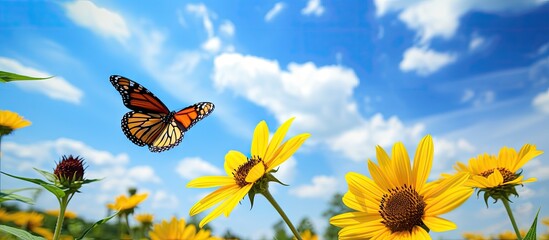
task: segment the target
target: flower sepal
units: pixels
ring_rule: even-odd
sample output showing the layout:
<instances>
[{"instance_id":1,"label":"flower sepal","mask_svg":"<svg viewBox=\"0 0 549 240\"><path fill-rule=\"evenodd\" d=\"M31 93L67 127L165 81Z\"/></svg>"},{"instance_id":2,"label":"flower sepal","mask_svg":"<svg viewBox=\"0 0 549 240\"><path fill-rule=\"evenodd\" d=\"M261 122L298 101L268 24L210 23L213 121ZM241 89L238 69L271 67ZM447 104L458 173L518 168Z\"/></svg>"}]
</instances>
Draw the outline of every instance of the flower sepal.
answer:
<instances>
[{"instance_id":1,"label":"flower sepal","mask_svg":"<svg viewBox=\"0 0 549 240\"><path fill-rule=\"evenodd\" d=\"M272 170L263 177L266 178L268 182L275 182L280 184L284 186L290 186L287 184L283 183L273 175L270 173L274 173L278 172L278 169L274 169Z\"/></svg>"},{"instance_id":2,"label":"flower sepal","mask_svg":"<svg viewBox=\"0 0 549 240\"><path fill-rule=\"evenodd\" d=\"M491 198L494 200L493 204L497 203L498 200L506 200L504 201L512 202L509 198L509 196L514 195L515 197L519 197L519 195L515 188L517 185L521 185L522 187L522 184L517 184L515 185L504 185L492 188L485 188L479 189L477 193L477 197L479 196L481 192L484 193L483 196L485 203L488 209L488 199Z\"/></svg>"}]
</instances>

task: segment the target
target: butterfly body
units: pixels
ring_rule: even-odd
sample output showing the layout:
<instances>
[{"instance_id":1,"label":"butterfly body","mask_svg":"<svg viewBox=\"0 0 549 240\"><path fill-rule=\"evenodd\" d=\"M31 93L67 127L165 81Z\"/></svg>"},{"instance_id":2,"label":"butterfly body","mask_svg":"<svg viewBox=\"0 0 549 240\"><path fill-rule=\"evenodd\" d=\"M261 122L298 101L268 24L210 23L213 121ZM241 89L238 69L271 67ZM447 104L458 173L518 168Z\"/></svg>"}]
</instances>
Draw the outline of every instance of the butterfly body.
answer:
<instances>
[{"instance_id":1,"label":"butterfly body","mask_svg":"<svg viewBox=\"0 0 549 240\"><path fill-rule=\"evenodd\" d=\"M212 112L215 108L213 103L207 102L200 102L177 111L170 111L161 100L140 84L122 76L116 75L112 75L109 80L121 95L125 106L132 110L124 115L121 121L121 126L124 133L130 141L139 146L143 146L148 145L151 152L161 152L172 148L178 145L182 140L185 132L189 130L192 126Z\"/></svg>"}]
</instances>

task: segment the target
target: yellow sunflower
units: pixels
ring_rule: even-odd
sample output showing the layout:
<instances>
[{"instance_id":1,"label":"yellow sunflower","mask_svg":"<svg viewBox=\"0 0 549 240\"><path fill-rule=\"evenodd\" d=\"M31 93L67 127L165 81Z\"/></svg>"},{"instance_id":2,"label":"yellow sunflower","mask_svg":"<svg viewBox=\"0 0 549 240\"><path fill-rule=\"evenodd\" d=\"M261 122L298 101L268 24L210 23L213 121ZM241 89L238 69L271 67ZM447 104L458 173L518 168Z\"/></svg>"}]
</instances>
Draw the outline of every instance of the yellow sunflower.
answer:
<instances>
[{"instance_id":1,"label":"yellow sunflower","mask_svg":"<svg viewBox=\"0 0 549 240\"><path fill-rule=\"evenodd\" d=\"M144 193L142 194L135 194L129 197L123 194L118 196L115 201L116 202L112 203L107 204L107 208L117 211L130 211L132 210L148 197L148 193Z\"/></svg>"},{"instance_id":2,"label":"yellow sunflower","mask_svg":"<svg viewBox=\"0 0 549 240\"><path fill-rule=\"evenodd\" d=\"M502 232L498 234L496 239L505 240L516 240L517 238L517 236L514 231L510 231L509 230ZM526 235L526 231L523 229L521 229L520 232L522 238L524 238Z\"/></svg>"},{"instance_id":3,"label":"yellow sunflower","mask_svg":"<svg viewBox=\"0 0 549 240\"><path fill-rule=\"evenodd\" d=\"M26 120L21 116L14 112L8 111L10 110L0 110L0 136L10 134L13 130L25 127L30 125L31 123L30 121Z\"/></svg>"},{"instance_id":4,"label":"yellow sunflower","mask_svg":"<svg viewBox=\"0 0 549 240\"><path fill-rule=\"evenodd\" d=\"M519 171L528 161L543 153L543 151L537 150L535 145L525 144L518 153L513 148L503 147L500 151L497 157L492 155L484 154L480 155L476 158L470 159L468 165L458 162L454 169L460 172L465 172L471 175L470 180L465 184L469 186L482 189L488 189L508 186L512 187L523 184L536 181L536 178L531 178L524 180Z\"/></svg>"},{"instance_id":5,"label":"yellow sunflower","mask_svg":"<svg viewBox=\"0 0 549 240\"><path fill-rule=\"evenodd\" d=\"M240 200L244 198L250 191L254 185L271 181L279 181L270 174L276 171L275 169L289 158L304 142L311 135L307 133L300 134L291 138L282 144L282 142L293 120L293 117L284 123L279 127L269 142L269 130L265 121L261 121L255 128L251 146L251 157L247 158L245 155L238 151L231 150L225 156L224 168L226 172L227 176L208 176L200 177L189 182L186 187L197 188L202 188L221 187L205 197L194 205L190 210L190 215L192 216L204 211L221 202L223 202L205 217L199 224L202 227L223 213L228 217L231 212ZM253 202L253 196L249 198Z\"/></svg>"},{"instance_id":6,"label":"yellow sunflower","mask_svg":"<svg viewBox=\"0 0 549 240\"><path fill-rule=\"evenodd\" d=\"M152 223L153 221L153 216L152 214L148 214L144 213L142 214L137 214L135 215L135 219L143 225L147 225Z\"/></svg>"},{"instance_id":7,"label":"yellow sunflower","mask_svg":"<svg viewBox=\"0 0 549 240\"><path fill-rule=\"evenodd\" d=\"M47 239L52 239L54 234L51 230L42 227L43 221L45 216L36 212L18 212L13 214L12 214L11 218L14 223L22 228L33 232L42 236Z\"/></svg>"},{"instance_id":8,"label":"yellow sunflower","mask_svg":"<svg viewBox=\"0 0 549 240\"><path fill-rule=\"evenodd\" d=\"M302 232L301 235L302 240L318 240L318 236L314 234L309 230L306 230ZM295 240L295 237L294 238Z\"/></svg>"},{"instance_id":9,"label":"yellow sunflower","mask_svg":"<svg viewBox=\"0 0 549 240\"><path fill-rule=\"evenodd\" d=\"M12 214L8 212L5 209L1 208L0 209L0 222L5 222L12 221Z\"/></svg>"},{"instance_id":10,"label":"yellow sunflower","mask_svg":"<svg viewBox=\"0 0 549 240\"><path fill-rule=\"evenodd\" d=\"M487 240L490 238L486 238L483 234L479 233L466 232L461 234L464 240Z\"/></svg>"},{"instance_id":11,"label":"yellow sunflower","mask_svg":"<svg viewBox=\"0 0 549 240\"><path fill-rule=\"evenodd\" d=\"M542 223L548 227L549 227L549 217L545 217L542 219Z\"/></svg>"},{"instance_id":12,"label":"yellow sunflower","mask_svg":"<svg viewBox=\"0 0 549 240\"><path fill-rule=\"evenodd\" d=\"M355 211L333 216L329 223L342 228L339 233L339 239L389 239L393 238L408 239L430 239L427 229L437 232L452 230L458 228L454 223L438 216L454 209L468 199L473 192L471 188L462 185L468 179L468 174L458 174L443 180L427 183L433 160L433 142L431 136L427 135L421 141L417 149L412 168L409 157L403 144L399 142L393 146L391 159L381 147L375 148L379 166L369 160L368 166L372 179L357 173L351 172L346 175L349 191L343 196L343 203Z\"/></svg>"},{"instance_id":13,"label":"yellow sunflower","mask_svg":"<svg viewBox=\"0 0 549 240\"><path fill-rule=\"evenodd\" d=\"M218 237L214 237L210 236L210 231L202 229L197 232L195 226L190 224L188 226L182 217L179 221L174 217L172 217L171 221L162 220L162 222L154 225L152 230L149 233L151 240L163 240L167 239L174 240L222 240Z\"/></svg>"}]
</instances>

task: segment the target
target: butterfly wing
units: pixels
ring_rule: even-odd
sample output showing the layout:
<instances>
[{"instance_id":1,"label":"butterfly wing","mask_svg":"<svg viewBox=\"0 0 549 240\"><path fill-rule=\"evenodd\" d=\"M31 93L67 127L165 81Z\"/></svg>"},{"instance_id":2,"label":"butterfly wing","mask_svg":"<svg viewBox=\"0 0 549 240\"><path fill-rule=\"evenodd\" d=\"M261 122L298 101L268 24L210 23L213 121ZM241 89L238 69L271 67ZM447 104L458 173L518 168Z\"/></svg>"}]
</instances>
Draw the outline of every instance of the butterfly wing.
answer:
<instances>
[{"instance_id":1,"label":"butterfly wing","mask_svg":"<svg viewBox=\"0 0 549 240\"><path fill-rule=\"evenodd\" d=\"M158 113L169 114L170 112L163 102L147 89L138 83L131 80L122 76L116 75L110 76L110 81L117 90L122 96L124 105L128 108L135 111Z\"/></svg>"},{"instance_id":2,"label":"butterfly wing","mask_svg":"<svg viewBox=\"0 0 549 240\"><path fill-rule=\"evenodd\" d=\"M161 152L172 148L178 145L182 140L184 135L184 131L180 127L175 121L173 117L171 117L169 123L167 123L165 128L160 132L155 141L148 145L151 152Z\"/></svg>"},{"instance_id":3,"label":"butterfly wing","mask_svg":"<svg viewBox=\"0 0 549 240\"><path fill-rule=\"evenodd\" d=\"M130 141L139 146L143 146L148 145L151 152L161 152L172 148L178 145L183 140L184 133L177 123L175 122L172 114L167 115L156 113L149 113L132 111L127 113L126 113L122 119L121 125L124 133Z\"/></svg>"},{"instance_id":4,"label":"butterfly wing","mask_svg":"<svg viewBox=\"0 0 549 240\"><path fill-rule=\"evenodd\" d=\"M167 125L163 120L164 115L156 113L146 113L142 112L130 111L123 116L121 123L122 129L127 138L135 144L139 146L143 146L151 144L155 141Z\"/></svg>"},{"instance_id":5,"label":"butterfly wing","mask_svg":"<svg viewBox=\"0 0 549 240\"><path fill-rule=\"evenodd\" d=\"M180 125L183 131L186 131L199 121L210 114L215 108L214 104L209 102L200 102L180 110L175 113L174 116L175 121Z\"/></svg>"}]
</instances>

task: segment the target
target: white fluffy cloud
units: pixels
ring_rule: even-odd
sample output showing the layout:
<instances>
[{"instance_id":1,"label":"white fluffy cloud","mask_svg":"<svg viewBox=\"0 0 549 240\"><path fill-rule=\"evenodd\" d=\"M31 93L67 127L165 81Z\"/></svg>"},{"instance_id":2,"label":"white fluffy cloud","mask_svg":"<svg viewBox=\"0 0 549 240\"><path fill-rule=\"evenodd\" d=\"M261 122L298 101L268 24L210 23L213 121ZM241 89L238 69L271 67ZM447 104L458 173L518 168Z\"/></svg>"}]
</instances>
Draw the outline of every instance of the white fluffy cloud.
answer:
<instances>
[{"instance_id":1,"label":"white fluffy cloud","mask_svg":"<svg viewBox=\"0 0 549 240\"><path fill-rule=\"evenodd\" d=\"M437 52L433 50L426 47L415 47L415 46L406 50L404 54L403 59L400 64L400 69L405 72L411 71L415 71L420 75L428 75L453 62L457 59L456 55L451 53L445 53Z\"/></svg>"},{"instance_id":2,"label":"white fluffy cloud","mask_svg":"<svg viewBox=\"0 0 549 240\"><path fill-rule=\"evenodd\" d=\"M541 112L549 114L549 88L548 90L541 93L536 96L532 101L532 105Z\"/></svg>"},{"instance_id":3,"label":"white fluffy cloud","mask_svg":"<svg viewBox=\"0 0 549 240\"><path fill-rule=\"evenodd\" d=\"M469 45L469 51L474 51L478 49L486 43L485 37L484 39L483 37L476 35L474 35L471 39Z\"/></svg>"},{"instance_id":4,"label":"white fluffy cloud","mask_svg":"<svg viewBox=\"0 0 549 240\"><path fill-rule=\"evenodd\" d=\"M323 6L322 5L320 0L309 0L305 8L302 9L301 12L304 15L310 15L321 16L324 12L325 10Z\"/></svg>"},{"instance_id":5,"label":"white fluffy cloud","mask_svg":"<svg viewBox=\"0 0 549 240\"><path fill-rule=\"evenodd\" d=\"M208 175L219 175L223 173L223 171L213 165L202 159L198 157L188 157L190 158L185 158L179 162L176 168L177 173L181 176L186 179L193 179L201 176Z\"/></svg>"},{"instance_id":6,"label":"white fluffy cloud","mask_svg":"<svg viewBox=\"0 0 549 240\"><path fill-rule=\"evenodd\" d=\"M204 4L200 3L201 4L187 4L186 6L186 10L190 13L194 14L198 17L202 19L202 22L205 29L207 33L209 38L213 37L214 35L213 24L211 20L210 13L206 6Z\"/></svg>"},{"instance_id":7,"label":"white fluffy cloud","mask_svg":"<svg viewBox=\"0 0 549 240\"><path fill-rule=\"evenodd\" d=\"M473 106L478 107L487 105L493 103L496 97L496 95L495 91L491 90L486 90L478 92L473 91L475 90L470 89L466 89L460 101L462 103L471 103Z\"/></svg>"},{"instance_id":8,"label":"white fluffy cloud","mask_svg":"<svg viewBox=\"0 0 549 240\"><path fill-rule=\"evenodd\" d=\"M179 205L179 201L177 197L174 195L167 192L163 190L158 190L152 197L152 207L155 209L177 209Z\"/></svg>"},{"instance_id":9,"label":"white fluffy cloud","mask_svg":"<svg viewBox=\"0 0 549 240\"><path fill-rule=\"evenodd\" d=\"M222 42L221 41L218 37L212 37L202 44L202 49L208 52L212 53L216 53L220 51Z\"/></svg>"},{"instance_id":10,"label":"white fluffy cloud","mask_svg":"<svg viewBox=\"0 0 549 240\"><path fill-rule=\"evenodd\" d=\"M214 59L214 72L213 77L215 86L222 90L231 90L237 94L265 108L274 114L281 123L291 117L297 116L292 127L298 129L316 129L315 134L327 135L360 121L360 117L356 110L356 105L352 99L352 89L358 85L358 78L352 70L341 66L330 66L318 67L310 62L304 64L290 63L287 71L281 69L277 62L253 56L246 56L238 54L222 54Z\"/></svg>"},{"instance_id":11,"label":"white fluffy cloud","mask_svg":"<svg viewBox=\"0 0 549 240\"><path fill-rule=\"evenodd\" d=\"M448 172L453 172L452 167L458 161L465 163L468 161L470 157L474 157L474 153L477 148L471 143L464 138L460 138L456 140L453 140L441 138L434 138L434 159L433 163L432 170L430 177L434 178L438 178L441 173Z\"/></svg>"},{"instance_id":12,"label":"white fluffy cloud","mask_svg":"<svg viewBox=\"0 0 549 240\"><path fill-rule=\"evenodd\" d=\"M277 2L273 7L273 8L268 11L264 17L264 19L266 22L270 22L271 21L285 8L285 4L282 2Z\"/></svg>"},{"instance_id":13,"label":"white fluffy cloud","mask_svg":"<svg viewBox=\"0 0 549 240\"><path fill-rule=\"evenodd\" d=\"M217 88L223 90L230 90L274 114L278 121L282 122L291 117L296 117L291 129L297 132L310 132L313 137L307 142L321 142L329 145L332 150L340 151L346 156L355 160L363 159L368 156L362 149L370 143L383 144L417 138L424 127L420 124L406 126L396 117L392 117L386 120L379 114L374 116L370 119L364 119L357 110L357 105L352 96L353 90L358 84L358 78L352 69L335 65L318 67L310 62L302 64L290 63L286 70L281 69L278 62L253 56L245 56L238 54L223 54L215 58L213 79ZM359 147L349 147L357 142Z\"/></svg>"},{"instance_id":14,"label":"white fluffy cloud","mask_svg":"<svg viewBox=\"0 0 549 240\"><path fill-rule=\"evenodd\" d=\"M116 39L121 42L126 41L131 35L130 31L124 19L117 13L111 10L96 6L92 1L76 1L70 2L64 4L65 9L68 17L77 24L89 29L98 34L104 37L111 37Z\"/></svg>"},{"instance_id":15,"label":"white fluffy cloud","mask_svg":"<svg viewBox=\"0 0 549 240\"><path fill-rule=\"evenodd\" d=\"M80 103L84 93L79 89L60 76L56 76L48 80L26 81L17 81L13 83L19 87L26 90L43 94L53 99L60 100L76 104ZM53 76L47 72L35 69L31 67L25 66L16 60L4 57L0 57L0 68L1 70L34 77L48 77Z\"/></svg>"},{"instance_id":16,"label":"white fluffy cloud","mask_svg":"<svg viewBox=\"0 0 549 240\"><path fill-rule=\"evenodd\" d=\"M405 126L397 117L392 117L386 120L383 117L380 113L374 115L371 119L360 124L353 128L351 128L344 132L340 135L330 140L330 145L333 150L339 151L349 158L355 161L364 161L375 156L374 146L379 145L383 147L391 147L396 141L413 142L420 137L425 127L421 124L416 124L410 127Z\"/></svg>"},{"instance_id":17,"label":"white fluffy cloud","mask_svg":"<svg viewBox=\"0 0 549 240\"><path fill-rule=\"evenodd\" d=\"M549 180L549 166L548 166L540 161L540 159L536 158L527 163L524 167L525 171L525 173L529 173L524 177L527 178L533 177L535 176L538 180L543 181Z\"/></svg>"},{"instance_id":18,"label":"white fluffy cloud","mask_svg":"<svg viewBox=\"0 0 549 240\"><path fill-rule=\"evenodd\" d=\"M303 198L326 198L332 196L333 193L336 192L338 183L336 177L324 176L316 176L312 178L312 183L309 185L301 185L294 188L290 189L289 193L298 197Z\"/></svg>"},{"instance_id":19,"label":"white fluffy cloud","mask_svg":"<svg viewBox=\"0 0 549 240\"><path fill-rule=\"evenodd\" d=\"M219 27L219 31L223 34L224 34L229 37L230 37L234 36L235 32L235 27L233 23L231 21L225 20Z\"/></svg>"},{"instance_id":20,"label":"white fluffy cloud","mask_svg":"<svg viewBox=\"0 0 549 240\"><path fill-rule=\"evenodd\" d=\"M235 47L231 45L223 47L227 44L224 44L223 41L216 34L214 30L214 24L212 20L216 18L216 15L206 7L207 6L201 3L199 4L186 4L186 11L201 19L202 20L202 24L207 34L207 38L205 42L201 44L201 49L211 54L216 54L224 48L225 48L230 52ZM226 37L230 37L234 36L235 31L235 27L233 23L225 19L219 27L219 31Z\"/></svg>"},{"instance_id":21,"label":"white fluffy cloud","mask_svg":"<svg viewBox=\"0 0 549 240\"><path fill-rule=\"evenodd\" d=\"M390 12L400 12L398 18L410 29L416 32L418 40L414 47L409 48L405 53L400 65L401 71L415 71L421 75L427 75L434 72L456 60L456 56L452 54L436 52L427 48L431 40L435 38L450 39L455 36L460 24L460 18L470 12L497 13L497 14L514 13L529 10L542 4L546 1L535 0L513 1L499 1L495 0L479 1L447 0L432 1L416 0L403 1L387 0L375 0L376 12L379 18ZM484 42L482 38L473 38L469 46L470 50L478 49Z\"/></svg>"},{"instance_id":22,"label":"white fluffy cloud","mask_svg":"<svg viewBox=\"0 0 549 240\"><path fill-rule=\"evenodd\" d=\"M500 1L496 0L478 1L448 0L432 1L414 0L406 1L384 0L375 0L376 10L378 16L382 16L389 12L396 11L400 11L399 19L406 24L408 28L416 31L421 43L428 43L433 37L440 37L446 39L453 37L459 27L461 17L470 12L497 13L509 13L525 11L544 4L545 1L534 0L512 1Z\"/></svg>"}]
</instances>

